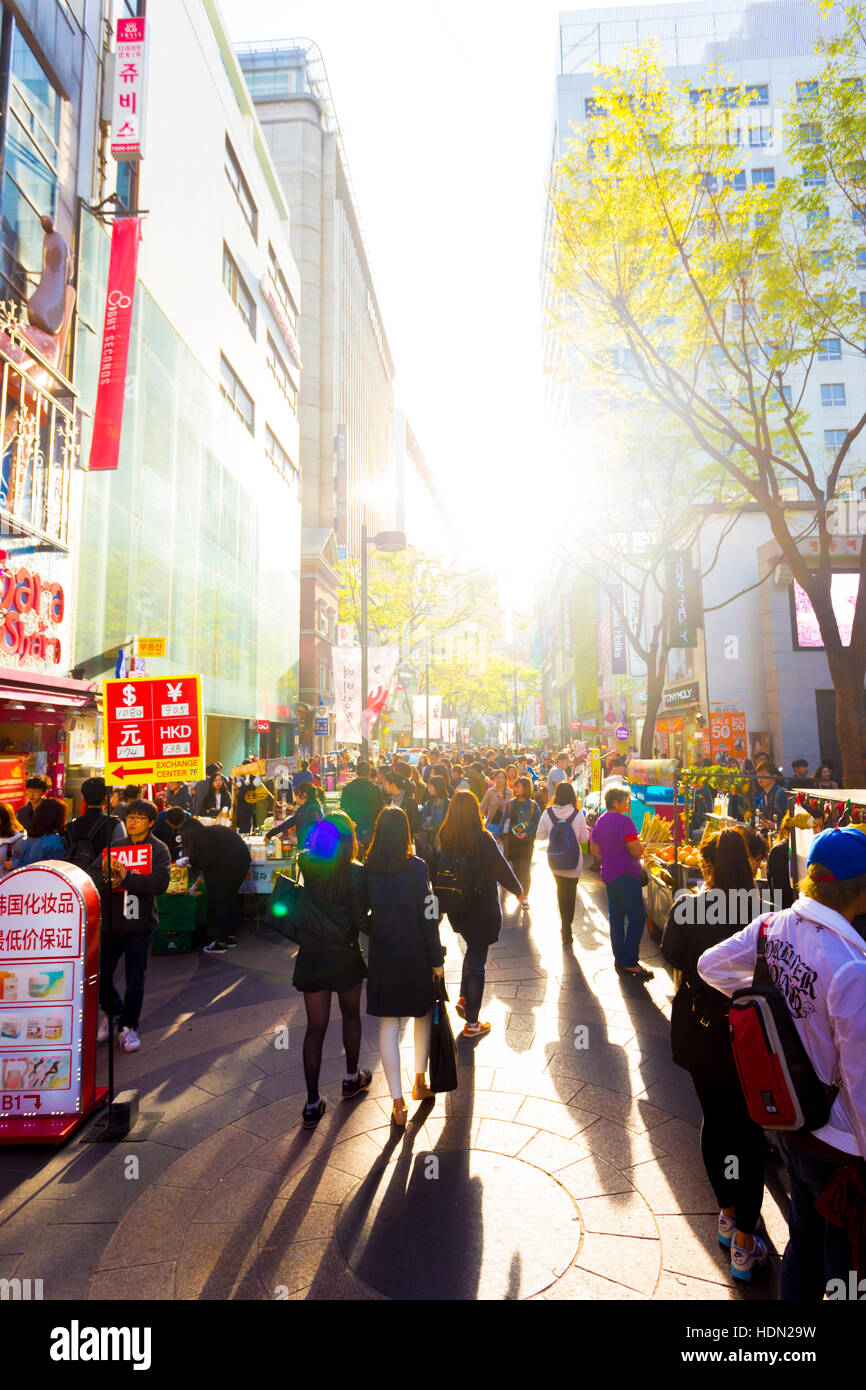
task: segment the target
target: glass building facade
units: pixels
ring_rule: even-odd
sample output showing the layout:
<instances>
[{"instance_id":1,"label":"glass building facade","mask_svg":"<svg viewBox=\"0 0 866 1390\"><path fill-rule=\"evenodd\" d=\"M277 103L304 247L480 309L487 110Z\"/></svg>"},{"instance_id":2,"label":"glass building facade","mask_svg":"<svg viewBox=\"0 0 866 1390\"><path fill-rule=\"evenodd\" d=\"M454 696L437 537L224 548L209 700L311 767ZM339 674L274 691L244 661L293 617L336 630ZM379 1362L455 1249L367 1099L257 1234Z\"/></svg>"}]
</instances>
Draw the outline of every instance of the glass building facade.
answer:
<instances>
[{"instance_id":1,"label":"glass building facade","mask_svg":"<svg viewBox=\"0 0 866 1390\"><path fill-rule=\"evenodd\" d=\"M137 286L119 469L85 476L75 647L77 669L89 678L113 675L117 649L134 637L166 637L166 659L148 662L148 674L201 673L208 725L207 752L229 766L259 744L249 730L249 721L293 718L297 696L299 632L300 506L294 486L247 428L140 282ZM106 230L89 214L83 215L75 373L84 411L92 410L96 392L110 244ZM275 756L291 751L291 727L284 722L263 751ZM82 462L89 456L90 420L82 428Z\"/></svg>"}]
</instances>

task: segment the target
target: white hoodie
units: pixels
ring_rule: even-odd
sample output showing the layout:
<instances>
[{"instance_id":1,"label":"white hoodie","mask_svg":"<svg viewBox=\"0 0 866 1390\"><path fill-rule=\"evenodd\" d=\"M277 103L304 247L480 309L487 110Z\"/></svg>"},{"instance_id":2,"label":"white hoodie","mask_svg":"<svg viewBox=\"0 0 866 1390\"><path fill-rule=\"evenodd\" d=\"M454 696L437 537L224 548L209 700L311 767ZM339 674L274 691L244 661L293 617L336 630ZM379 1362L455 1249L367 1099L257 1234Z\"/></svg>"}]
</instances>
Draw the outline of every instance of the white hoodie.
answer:
<instances>
[{"instance_id":1,"label":"white hoodie","mask_svg":"<svg viewBox=\"0 0 866 1390\"><path fill-rule=\"evenodd\" d=\"M801 895L790 909L768 916L767 960L773 982L781 989L799 1034L819 1078L825 1083L842 1084L827 1124L815 1132L816 1137L842 1151L866 1157L866 943L840 913ZM758 930L763 916L702 954L698 962L699 975L709 984L729 996L752 983L756 961Z\"/></svg>"}]
</instances>

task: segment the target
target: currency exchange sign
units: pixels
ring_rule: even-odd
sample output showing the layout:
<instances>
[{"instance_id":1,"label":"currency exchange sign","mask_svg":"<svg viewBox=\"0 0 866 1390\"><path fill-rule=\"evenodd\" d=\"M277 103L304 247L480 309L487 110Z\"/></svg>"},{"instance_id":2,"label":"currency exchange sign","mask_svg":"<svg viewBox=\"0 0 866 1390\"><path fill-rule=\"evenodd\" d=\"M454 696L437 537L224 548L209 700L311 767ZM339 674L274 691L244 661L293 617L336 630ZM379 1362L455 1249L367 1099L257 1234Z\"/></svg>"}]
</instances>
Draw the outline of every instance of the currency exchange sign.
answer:
<instances>
[{"instance_id":1,"label":"currency exchange sign","mask_svg":"<svg viewBox=\"0 0 866 1390\"><path fill-rule=\"evenodd\" d=\"M127 678L103 682L105 731L105 780L110 786L138 782L186 781L203 778L202 698L200 677L194 674L164 678Z\"/></svg>"}]
</instances>

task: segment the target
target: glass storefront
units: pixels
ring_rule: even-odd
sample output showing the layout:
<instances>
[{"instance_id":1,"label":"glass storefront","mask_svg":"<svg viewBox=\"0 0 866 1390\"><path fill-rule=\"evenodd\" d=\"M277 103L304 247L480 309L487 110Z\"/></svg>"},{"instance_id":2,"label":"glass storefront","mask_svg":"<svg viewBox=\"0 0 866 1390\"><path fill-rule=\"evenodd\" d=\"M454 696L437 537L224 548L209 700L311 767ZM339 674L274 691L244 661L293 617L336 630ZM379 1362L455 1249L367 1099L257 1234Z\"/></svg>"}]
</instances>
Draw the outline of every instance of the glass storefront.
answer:
<instances>
[{"instance_id":1,"label":"glass storefront","mask_svg":"<svg viewBox=\"0 0 866 1390\"><path fill-rule=\"evenodd\" d=\"M85 474L75 642L76 666L88 679L113 675L117 648L135 637L166 637L166 658L148 662L148 674L201 673L206 713L229 723L255 717L287 722L294 714L297 695L299 632L300 508L295 496L257 438L252 437L140 282L137 287L119 468L116 472ZM83 214L75 377L84 411L92 411L98 370L110 246L109 234L91 215ZM90 419L82 421L82 460L89 455Z\"/></svg>"}]
</instances>

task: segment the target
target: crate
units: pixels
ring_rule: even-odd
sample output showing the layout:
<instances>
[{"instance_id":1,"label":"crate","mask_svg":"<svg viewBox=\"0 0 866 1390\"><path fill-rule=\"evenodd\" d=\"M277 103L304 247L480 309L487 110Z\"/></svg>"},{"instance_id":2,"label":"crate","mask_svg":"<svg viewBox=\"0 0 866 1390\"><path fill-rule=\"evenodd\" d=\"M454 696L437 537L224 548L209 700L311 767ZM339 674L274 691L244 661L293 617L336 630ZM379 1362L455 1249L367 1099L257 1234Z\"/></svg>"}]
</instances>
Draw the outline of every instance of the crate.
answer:
<instances>
[{"instance_id":1,"label":"crate","mask_svg":"<svg viewBox=\"0 0 866 1390\"><path fill-rule=\"evenodd\" d=\"M151 948L153 956L189 953L193 947L194 931L170 930L156 930L153 935Z\"/></svg>"},{"instance_id":2,"label":"crate","mask_svg":"<svg viewBox=\"0 0 866 1390\"><path fill-rule=\"evenodd\" d=\"M180 932L192 935L198 927L206 922L207 909L206 897L203 893L193 897L186 894L162 894L157 900L159 923L154 932L154 940L163 935Z\"/></svg>"}]
</instances>

